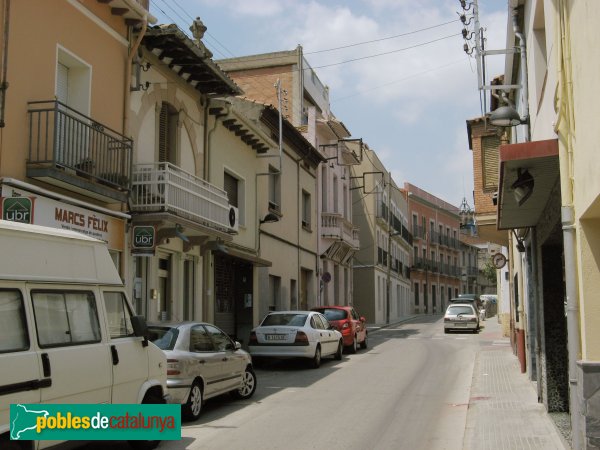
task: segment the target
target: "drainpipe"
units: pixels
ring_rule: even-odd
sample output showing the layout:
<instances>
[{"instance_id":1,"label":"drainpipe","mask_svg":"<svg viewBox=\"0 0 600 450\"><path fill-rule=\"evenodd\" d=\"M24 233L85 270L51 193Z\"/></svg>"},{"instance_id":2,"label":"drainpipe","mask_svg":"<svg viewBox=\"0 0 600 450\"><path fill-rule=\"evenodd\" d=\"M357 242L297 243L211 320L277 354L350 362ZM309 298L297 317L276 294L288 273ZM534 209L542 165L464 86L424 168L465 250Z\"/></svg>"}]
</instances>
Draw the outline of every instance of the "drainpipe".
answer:
<instances>
[{"instance_id":1,"label":"drainpipe","mask_svg":"<svg viewBox=\"0 0 600 450\"><path fill-rule=\"evenodd\" d=\"M557 29L560 34L557 44L558 66L558 83L555 99L557 118L553 128L559 138L559 153L561 196L562 203L561 210L561 218L563 233L565 270L566 310L569 375L569 401L572 435L572 449L578 450L584 447L582 417L580 409L577 361L581 358L580 323L577 271L577 258L576 254L577 242L575 213L573 202L573 168L571 163L573 156L573 135L574 121L572 105L573 101L572 93L571 56L569 37L570 33L568 19L567 2L560 0L557 10Z\"/></svg>"},{"instance_id":2,"label":"drainpipe","mask_svg":"<svg viewBox=\"0 0 600 450\"><path fill-rule=\"evenodd\" d=\"M527 68L527 59L525 38L520 31L518 23L519 12L516 8L512 10L512 17L513 31L515 36L519 42L520 63L521 97L521 103L523 112L522 117L526 119L524 125L524 141L530 142L529 111L528 89ZM524 289L519 289L519 307L516 313L519 319L518 327L516 327L517 337L517 355L520 362L521 372L525 374L526 368L526 351L524 313L524 300L525 294ZM521 273L524 274L525 270L521 260Z\"/></svg>"},{"instance_id":3,"label":"drainpipe","mask_svg":"<svg viewBox=\"0 0 600 450\"><path fill-rule=\"evenodd\" d=\"M144 12L144 16L142 20L142 28L133 46L130 50L127 59L126 64L125 83L124 102L123 125L123 135L128 136L129 118L129 113L131 85L131 73L133 60L137 53L137 51L146 32L148 21L148 14Z\"/></svg>"},{"instance_id":4,"label":"drainpipe","mask_svg":"<svg viewBox=\"0 0 600 450\"><path fill-rule=\"evenodd\" d=\"M10 4L10 0L5 0L4 4L3 23L3 42L4 42L2 50L2 73L0 83L0 128L4 128L5 124L4 118L5 116L5 106L6 92L8 87L7 76L8 51L9 33L9 28Z\"/></svg>"}]
</instances>

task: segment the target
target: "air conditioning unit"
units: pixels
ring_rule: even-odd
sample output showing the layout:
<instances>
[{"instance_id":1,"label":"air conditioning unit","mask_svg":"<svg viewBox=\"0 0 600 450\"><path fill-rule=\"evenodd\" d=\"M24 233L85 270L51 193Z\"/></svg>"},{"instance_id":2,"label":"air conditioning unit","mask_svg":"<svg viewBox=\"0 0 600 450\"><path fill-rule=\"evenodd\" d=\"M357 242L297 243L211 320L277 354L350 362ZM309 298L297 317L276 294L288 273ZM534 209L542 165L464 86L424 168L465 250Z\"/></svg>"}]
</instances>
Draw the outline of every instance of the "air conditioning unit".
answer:
<instances>
[{"instance_id":1,"label":"air conditioning unit","mask_svg":"<svg viewBox=\"0 0 600 450\"><path fill-rule=\"evenodd\" d=\"M231 231L238 232L239 230L239 211L237 207L230 205L229 204L228 223Z\"/></svg>"}]
</instances>

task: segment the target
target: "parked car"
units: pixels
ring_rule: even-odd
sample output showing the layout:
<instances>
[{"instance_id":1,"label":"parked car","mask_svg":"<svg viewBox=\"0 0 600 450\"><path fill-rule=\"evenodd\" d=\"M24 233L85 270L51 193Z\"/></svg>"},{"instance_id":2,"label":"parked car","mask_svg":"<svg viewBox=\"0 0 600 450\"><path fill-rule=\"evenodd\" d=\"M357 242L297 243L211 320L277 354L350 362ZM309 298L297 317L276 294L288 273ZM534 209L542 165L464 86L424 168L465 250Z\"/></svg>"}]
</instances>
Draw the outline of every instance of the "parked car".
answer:
<instances>
[{"instance_id":1,"label":"parked car","mask_svg":"<svg viewBox=\"0 0 600 450\"><path fill-rule=\"evenodd\" d=\"M476 309L480 309L483 308L483 303L479 295L478 294L462 293L464 294L459 294L457 299L452 299L451 302L455 301L453 300L460 301L470 301L468 302L474 301L476 304Z\"/></svg>"},{"instance_id":2,"label":"parked car","mask_svg":"<svg viewBox=\"0 0 600 450\"><path fill-rule=\"evenodd\" d=\"M448 307L445 313L444 320L444 332L447 333L451 330L455 329L462 330L471 330L476 333L480 328L479 316L473 304L469 303L451 303Z\"/></svg>"},{"instance_id":3,"label":"parked car","mask_svg":"<svg viewBox=\"0 0 600 450\"><path fill-rule=\"evenodd\" d=\"M323 314L328 320L330 324L336 327L336 329L342 333L344 347L345 347L352 353L356 353L359 344L362 349L367 349L368 339L368 334L365 317L359 315L352 306L342 306L333 305L329 306L320 306L311 309L317 311Z\"/></svg>"},{"instance_id":4,"label":"parked car","mask_svg":"<svg viewBox=\"0 0 600 450\"><path fill-rule=\"evenodd\" d=\"M167 386L171 397L169 402L182 404L182 416L188 420L196 420L200 415L204 400L229 392L234 398L247 399L253 395L257 386L257 379L253 368L251 356L241 348L241 344L232 340L228 335L214 325L207 323L191 322L169 324L161 323L149 325L150 337L153 343L163 350L167 357Z\"/></svg>"},{"instance_id":5,"label":"parked car","mask_svg":"<svg viewBox=\"0 0 600 450\"><path fill-rule=\"evenodd\" d=\"M252 357L267 358L306 358L310 360L312 367L317 368L321 365L321 357L332 355L338 360L342 360L343 343L342 334L332 326L323 314L315 311L282 311L280 312L271 312L262 320L261 324L251 331L249 341L249 350Z\"/></svg>"}]
</instances>

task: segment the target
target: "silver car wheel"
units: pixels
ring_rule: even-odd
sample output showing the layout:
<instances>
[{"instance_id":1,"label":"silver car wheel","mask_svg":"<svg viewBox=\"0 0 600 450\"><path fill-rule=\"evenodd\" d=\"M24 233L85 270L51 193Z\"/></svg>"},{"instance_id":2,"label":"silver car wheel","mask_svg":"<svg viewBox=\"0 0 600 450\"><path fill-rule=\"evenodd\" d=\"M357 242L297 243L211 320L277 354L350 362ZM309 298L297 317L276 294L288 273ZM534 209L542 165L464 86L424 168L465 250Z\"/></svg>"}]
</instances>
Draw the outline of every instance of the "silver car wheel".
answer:
<instances>
[{"instance_id":1,"label":"silver car wheel","mask_svg":"<svg viewBox=\"0 0 600 450\"><path fill-rule=\"evenodd\" d=\"M246 370L243 376L243 382L242 386L239 390L240 397L245 398L251 396L255 389L256 379L254 373L249 370Z\"/></svg>"},{"instance_id":2,"label":"silver car wheel","mask_svg":"<svg viewBox=\"0 0 600 450\"><path fill-rule=\"evenodd\" d=\"M202 392L201 388L198 384L194 384L191 389L189 399L189 406L192 417L197 418L200 414L202 407Z\"/></svg>"}]
</instances>

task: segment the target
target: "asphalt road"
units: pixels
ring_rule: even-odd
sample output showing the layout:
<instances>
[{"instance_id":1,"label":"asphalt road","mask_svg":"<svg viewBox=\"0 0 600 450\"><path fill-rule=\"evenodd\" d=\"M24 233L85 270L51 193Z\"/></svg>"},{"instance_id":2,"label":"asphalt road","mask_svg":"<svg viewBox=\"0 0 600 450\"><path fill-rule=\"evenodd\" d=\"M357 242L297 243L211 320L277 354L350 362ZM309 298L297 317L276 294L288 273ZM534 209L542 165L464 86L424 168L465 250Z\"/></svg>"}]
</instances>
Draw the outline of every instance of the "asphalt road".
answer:
<instances>
[{"instance_id":1,"label":"asphalt road","mask_svg":"<svg viewBox=\"0 0 600 450\"><path fill-rule=\"evenodd\" d=\"M462 449L475 354L479 346L479 335L469 333L444 334L441 316L424 316L412 321L373 332L369 339L369 348L353 355L345 354L343 360L324 359L320 369L310 369L301 361L269 363L257 369L258 387L253 399L238 402L225 396L207 401L199 421L183 423L182 441L163 441L159 450L206 449L349 449L408 449L413 450ZM86 446L84 450L127 449L126 443L97 442Z\"/></svg>"}]
</instances>

